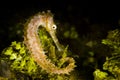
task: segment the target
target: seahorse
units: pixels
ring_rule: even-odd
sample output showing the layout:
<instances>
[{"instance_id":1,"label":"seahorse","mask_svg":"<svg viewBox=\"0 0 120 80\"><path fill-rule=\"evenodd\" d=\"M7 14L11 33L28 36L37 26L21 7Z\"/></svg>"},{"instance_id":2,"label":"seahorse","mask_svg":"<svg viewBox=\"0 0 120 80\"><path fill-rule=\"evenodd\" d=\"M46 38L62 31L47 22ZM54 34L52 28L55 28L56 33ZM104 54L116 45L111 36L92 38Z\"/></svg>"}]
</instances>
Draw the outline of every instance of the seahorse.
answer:
<instances>
[{"instance_id":1,"label":"seahorse","mask_svg":"<svg viewBox=\"0 0 120 80\"><path fill-rule=\"evenodd\" d=\"M30 51L32 58L34 58L35 62L44 70L49 73L58 74L69 74L69 72L70 72L74 69L75 65L75 60L73 58L69 57L64 58L65 61L69 62L69 63L66 67L62 68L58 67L52 63L50 59L48 59L43 48L42 47L41 40L39 39L38 32L39 27L41 27L45 28L48 33L49 33L55 44L58 50L58 51L62 51L63 49L57 38L55 34L57 26L56 25L54 22L53 18L53 14L49 11L48 10L45 14L45 12L39 13L35 15L28 20L25 25L26 29L25 27L24 38L24 42L29 51Z\"/></svg>"}]
</instances>

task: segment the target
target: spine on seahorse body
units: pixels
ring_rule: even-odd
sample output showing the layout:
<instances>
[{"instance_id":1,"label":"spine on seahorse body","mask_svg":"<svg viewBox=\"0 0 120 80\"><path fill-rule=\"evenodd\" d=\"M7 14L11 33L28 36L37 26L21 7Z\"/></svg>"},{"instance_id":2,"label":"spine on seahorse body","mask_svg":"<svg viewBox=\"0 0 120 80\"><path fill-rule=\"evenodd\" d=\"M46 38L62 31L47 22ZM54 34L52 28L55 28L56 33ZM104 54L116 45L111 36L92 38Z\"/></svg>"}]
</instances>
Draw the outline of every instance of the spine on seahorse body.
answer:
<instances>
[{"instance_id":1,"label":"spine on seahorse body","mask_svg":"<svg viewBox=\"0 0 120 80\"><path fill-rule=\"evenodd\" d=\"M43 13L45 12L41 13L40 13L32 17L26 24L25 34L24 37L24 41L28 49L31 53L31 55L34 59L37 64L44 70L46 70L46 72L56 74L69 74L69 72L71 72L75 66L75 62L73 58L68 57L67 56L64 60L70 63L65 67L64 68L60 68L55 65L50 61L52 60L47 59L47 56L45 54L44 50L43 50L41 42L38 35L38 28L41 26L45 28L51 36L54 42L58 49L58 50L62 50L62 49L59 42L58 41L57 36L56 38L55 31L56 27L53 20L53 16L51 12Z\"/></svg>"}]
</instances>

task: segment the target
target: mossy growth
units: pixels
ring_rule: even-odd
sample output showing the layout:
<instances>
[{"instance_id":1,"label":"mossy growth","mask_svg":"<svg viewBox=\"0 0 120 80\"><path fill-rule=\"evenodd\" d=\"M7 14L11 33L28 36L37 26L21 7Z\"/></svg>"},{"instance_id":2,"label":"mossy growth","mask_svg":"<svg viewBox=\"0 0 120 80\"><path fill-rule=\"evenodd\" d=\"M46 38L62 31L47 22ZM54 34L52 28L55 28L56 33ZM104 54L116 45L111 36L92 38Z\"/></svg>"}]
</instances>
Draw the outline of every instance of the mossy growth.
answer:
<instances>
[{"instance_id":1,"label":"mossy growth","mask_svg":"<svg viewBox=\"0 0 120 80\"><path fill-rule=\"evenodd\" d=\"M93 74L94 76L94 80L116 80L113 76L109 76L109 74L107 72L103 71L99 70L101 69L96 69Z\"/></svg>"},{"instance_id":2,"label":"mossy growth","mask_svg":"<svg viewBox=\"0 0 120 80\"><path fill-rule=\"evenodd\" d=\"M34 60L30 55L30 54L27 50L24 44L22 43L24 42L19 42L13 41L11 45L9 45L11 46L3 50L2 55L3 56L2 59L3 60L8 62L10 67L10 70L14 72L15 74L18 73L25 74L32 77L40 77L41 73L41 70L38 66L34 61Z\"/></svg>"},{"instance_id":3,"label":"mossy growth","mask_svg":"<svg viewBox=\"0 0 120 80\"><path fill-rule=\"evenodd\" d=\"M109 55L109 56L106 57L106 60L103 65L103 69L104 71L101 70L101 71L96 70L94 73L98 72L98 74L101 74L105 76L101 77L101 79L97 79L101 76L94 75L95 78L96 76L96 80L119 80L120 78L120 30L116 29L116 30L109 31L108 34L107 38L102 40L102 44L106 45L107 46L111 49L111 51ZM105 79L102 79L103 78Z\"/></svg>"}]
</instances>

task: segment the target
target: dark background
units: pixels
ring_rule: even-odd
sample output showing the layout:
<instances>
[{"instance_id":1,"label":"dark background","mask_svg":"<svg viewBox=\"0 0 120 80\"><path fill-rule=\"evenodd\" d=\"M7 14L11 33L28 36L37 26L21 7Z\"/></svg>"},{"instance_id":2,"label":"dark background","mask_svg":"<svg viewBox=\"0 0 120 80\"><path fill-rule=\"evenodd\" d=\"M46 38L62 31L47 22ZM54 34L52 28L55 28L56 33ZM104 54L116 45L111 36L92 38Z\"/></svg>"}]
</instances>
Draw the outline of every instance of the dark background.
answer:
<instances>
[{"instance_id":1,"label":"dark background","mask_svg":"<svg viewBox=\"0 0 120 80\"><path fill-rule=\"evenodd\" d=\"M107 1L97 1L77 0L55 0L57 1L51 0L33 0L25 1L20 0L10 1L5 0L0 2L0 45L0 50L1 50L11 41L13 41L8 38L8 36L10 33L8 28L12 25L18 22L19 22L20 19L24 19L28 18L30 14L35 13L41 11L51 10L51 12L55 14L55 18L61 22L67 22L72 25L75 25L79 34L85 34L90 32L90 26L88 25L95 24L105 24L109 25L103 28L106 29L112 29L119 28L119 24L118 21L120 17L119 6L119 2ZM102 27L104 26L100 26L98 27Z\"/></svg>"},{"instance_id":2,"label":"dark background","mask_svg":"<svg viewBox=\"0 0 120 80\"><path fill-rule=\"evenodd\" d=\"M119 7L119 2L111 1L95 1L79 0L81 1L77 0L55 0L57 1L51 0L37 0L25 1L27 0L23 1L22 0L10 1L12 2L5 0L2 2L1 0L0 5L0 7L1 11L0 11L2 19L4 19L5 20L10 18L14 16L13 15L20 13L22 13L26 14L33 11L41 11L50 9L51 10L55 13L60 14L69 20L67 17L69 17L69 15L75 19L75 21L78 17L78 19L84 17L90 17L93 22L114 22L114 20L119 18L119 11L120 5Z\"/></svg>"},{"instance_id":3,"label":"dark background","mask_svg":"<svg viewBox=\"0 0 120 80\"><path fill-rule=\"evenodd\" d=\"M72 25L76 25L75 26L79 34L85 34L90 32L91 27L90 25L96 24L100 25L103 24L103 26L98 26L100 29L100 27L105 29L104 32L106 29L106 32L111 29L114 29L119 28L120 23L119 21L120 15L119 2L107 1L97 1L77 0L55 0L57 1L51 0L33 0L25 1L20 0L10 1L5 0L0 2L0 45L0 50L1 50L9 44L10 44L11 41L13 41L13 39L8 38L9 34L11 34L9 30L9 26L11 26L23 19L27 19L32 13L35 13L41 11L51 10L51 12L55 14L55 19L59 20L62 23L67 22ZM105 26L106 25L108 26Z\"/></svg>"}]
</instances>

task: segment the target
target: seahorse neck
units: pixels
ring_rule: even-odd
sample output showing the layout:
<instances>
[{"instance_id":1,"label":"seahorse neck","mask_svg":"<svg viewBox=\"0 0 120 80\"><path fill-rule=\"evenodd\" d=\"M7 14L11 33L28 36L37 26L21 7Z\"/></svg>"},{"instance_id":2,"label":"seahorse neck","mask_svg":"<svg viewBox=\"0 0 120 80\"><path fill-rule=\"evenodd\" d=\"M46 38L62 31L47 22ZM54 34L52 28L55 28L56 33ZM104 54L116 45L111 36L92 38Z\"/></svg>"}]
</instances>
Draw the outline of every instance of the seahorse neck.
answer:
<instances>
[{"instance_id":1,"label":"seahorse neck","mask_svg":"<svg viewBox=\"0 0 120 80\"><path fill-rule=\"evenodd\" d=\"M26 37L25 41L27 45L28 48L31 49L32 54L34 51L39 53L43 52L42 53L44 52L41 45L40 40L38 36L38 30L39 26L44 26L44 22L42 22L41 16L35 17L37 16L33 17L30 21L27 26L26 33ZM27 40L29 41L26 41Z\"/></svg>"}]
</instances>

